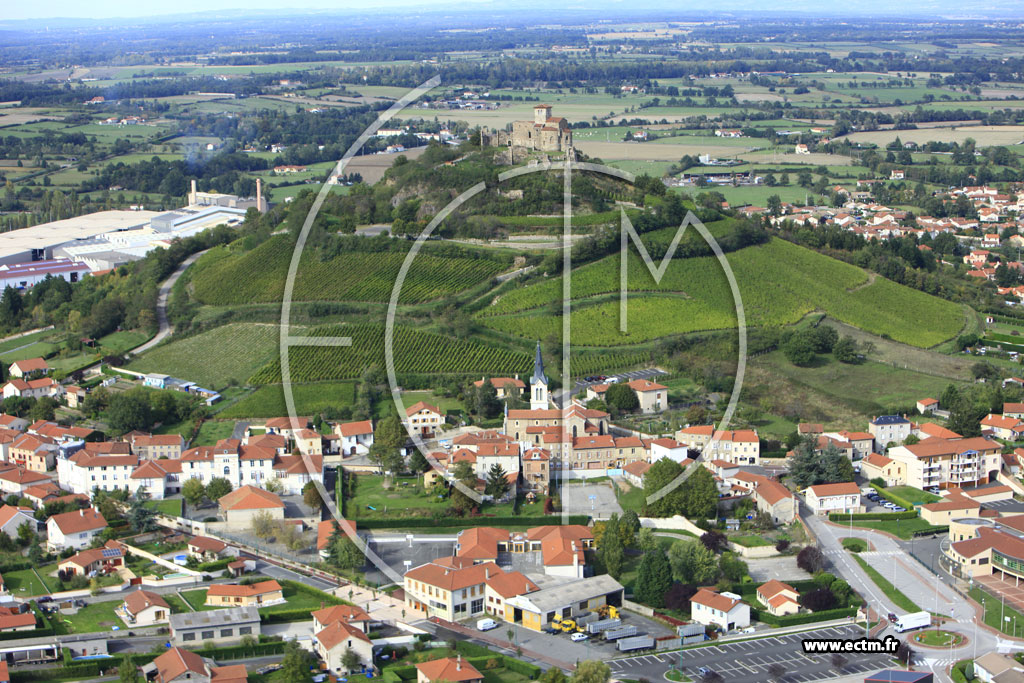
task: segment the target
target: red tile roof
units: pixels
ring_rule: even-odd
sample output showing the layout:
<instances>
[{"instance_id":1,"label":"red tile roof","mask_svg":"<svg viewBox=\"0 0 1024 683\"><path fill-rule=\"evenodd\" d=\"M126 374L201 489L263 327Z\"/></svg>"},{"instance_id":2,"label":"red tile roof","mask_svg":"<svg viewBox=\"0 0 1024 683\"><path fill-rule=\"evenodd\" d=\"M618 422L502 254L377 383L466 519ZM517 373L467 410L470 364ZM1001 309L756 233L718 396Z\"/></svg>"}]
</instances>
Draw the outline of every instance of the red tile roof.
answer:
<instances>
[{"instance_id":1,"label":"red tile roof","mask_svg":"<svg viewBox=\"0 0 1024 683\"><path fill-rule=\"evenodd\" d=\"M67 512L51 516L48 521L53 521L64 535L100 529L107 527L107 522L99 512L93 508Z\"/></svg>"},{"instance_id":2,"label":"red tile roof","mask_svg":"<svg viewBox=\"0 0 1024 683\"><path fill-rule=\"evenodd\" d=\"M126 596L124 602L125 607L129 614L136 615L151 607L161 607L171 611L168 603L158 594L148 591L140 589Z\"/></svg>"},{"instance_id":3,"label":"red tile roof","mask_svg":"<svg viewBox=\"0 0 1024 683\"><path fill-rule=\"evenodd\" d=\"M341 423L337 426L341 436L348 437L373 433L372 420L364 420L364 421Z\"/></svg>"},{"instance_id":4,"label":"red tile roof","mask_svg":"<svg viewBox=\"0 0 1024 683\"><path fill-rule=\"evenodd\" d=\"M706 588L701 588L691 599L691 603L698 604L727 613L737 605L741 603L741 600L727 597Z\"/></svg>"},{"instance_id":5,"label":"red tile roof","mask_svg":"<svg viewBox=\"0 0 1024 683\"><path fill-rule=\"evenodd\" d=\"M460 683L464 681L471 681L482 680L483 676L468 661L462 660L461 656L457 658L444 658L416 664L417 670L429 681L447 681L453 683Z\"/></svg>"},{"instance_id":6,"label":"red tile roof","mask_svg":"<svg viewBox=\"0 0 1024 683\"><path fill-rule=\"evenodd\" d=\"M210 586L207 593L207 597L211 596L228 597L253 597L283 590L280 585L276 580L271 579L247 585L235 584L215 584Z\"/></svg>"},{"instance_id":7,"label":"red tile roof","mask_svg":"<svg viewBox=\"0 0 1024 683\"><path fill-rule=\"evenodd\" d=\"M249 485L245 485L231 492L219 499L218 503L224 511L235 510L281 508L285 507L279 496L271 492Z\"/></svg>"}]
</instances>

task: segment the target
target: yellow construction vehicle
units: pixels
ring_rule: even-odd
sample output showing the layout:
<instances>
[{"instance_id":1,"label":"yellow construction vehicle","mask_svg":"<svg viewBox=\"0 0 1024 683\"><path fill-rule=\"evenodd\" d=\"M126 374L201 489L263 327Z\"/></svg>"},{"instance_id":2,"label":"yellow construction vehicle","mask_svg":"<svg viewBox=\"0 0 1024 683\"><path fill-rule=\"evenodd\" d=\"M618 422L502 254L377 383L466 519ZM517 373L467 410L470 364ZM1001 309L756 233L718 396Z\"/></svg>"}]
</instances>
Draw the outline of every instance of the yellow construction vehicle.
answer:
<instances>
[{"instance_id":1,"label":"yellow construction vehicle","mask_svg":"<svg viewBox=\"0 0 1024 683\"><path fill-rule=\"evenodd\" d=\"M598 615L603 619L613 619L619 617L619 611L617 607L610 605L602 605L597 610Z\"/></svg>"}]
</instances>

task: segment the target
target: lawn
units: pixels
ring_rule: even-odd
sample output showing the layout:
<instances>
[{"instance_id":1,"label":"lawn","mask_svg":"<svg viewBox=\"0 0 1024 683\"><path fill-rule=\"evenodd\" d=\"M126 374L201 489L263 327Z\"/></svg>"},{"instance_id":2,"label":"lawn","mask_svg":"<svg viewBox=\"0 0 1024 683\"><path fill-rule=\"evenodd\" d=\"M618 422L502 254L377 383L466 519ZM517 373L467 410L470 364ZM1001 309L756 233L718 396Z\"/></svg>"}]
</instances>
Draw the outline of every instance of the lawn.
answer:
<instances>
[{"instance_id":1,"label":"lawn","mask_svg":"<svg viewBox=\"0 0 1024 683\"><path fill-rule=\"evenodd\" d=\"M149 339L149 335L142 332L134 331L119 331L107 335L97 340L98 345L111 352L120 354L125 352L140 345Z\"/></svg>"},{"instance_id":2,"label":"lawn","mask_svg":"<svg viewBox=\"0 0 1024 683\"><path fill-rule=\"evenodd\" d=\"M58 613L52 617L54 621L58 634L67 633L85 633L110 631L115 626L125 629L125 624L115 615L114 610L120 603L115 600L112 601L96 602L78 610L75 615L65 615Z\"/></svg>"},{"instance_id":3,"label":"lawn","mask_svg":"<svg viewBox=\"0 0 1024 683\"><path fill-rule=\"evenodd\" d=\"M49 594L51 591L41 582L39 578L32 569L24 569L11 572L4 572L3 577L6 587L13 596L18 597L35 596Z\"/></svg>"},{"instance_id":4,"label":"lawn","mask_svg":"<svg viewBox=\"0 0 1024 683\"><path fill-rule=\"evenodd\" d=\"M180 517L182 513L182 499L165 499L163 500L152 500L146 501L145 505L156 510L162 514L173 517Z\"/></svg>"},{"instance_id":5,"label":"lawn","mask_svg":"<svg viewBox=\"0 0 1024 683\"><path fill-rule=\"evenodd\" d=\"M931 629L916 633L913 638L914 642L931 647L943 647L958 646L963 640L963 636L952 632L935 629Z\"/></svg>"},{"instance_id":6,"label":"lawn","mask_svg":"<svg viewBox=\"0 0 1024 683\"><path fill-rule=\"evenodd\" d=\"M925 491L909 486L892 486L885 490L906 500L914 505L921 505L940 501L941 497Z\"/></svg>"},{"instance_id":7,"label":"lawn","mask_svg":"<svg viewBox=\"0 0 1024 683\"><path fill-rule=\"evenodd\" d=\"M215 445L219 440L230 438L233 432L235 423L232 421L218 421L208 420L203 422L196 437L190 444L192 447L199 446L206 446Z\"/></svg>"},{"instance_id":8,"label":"lawn","mask_svg":"<svg viewBox=\"0 0 1024 683\"><path fill-rule=\"evenodd\" d=\"M439 512L448 508L449 504L447 497L430 496L420 490L416 483L419 479L400 478L392 489L384 489L384 476L372 475L362 475L357 477L355 495L346 501L346 511L348 515L359 518L387 516L391 513L415 510L421 510L431 512Z\"/></svg>"},{"instance_id":9,"label":"lawn","mask_svg":"<svg viewBox=\"0 0 1024 683\"><path fill-rule=\"evenodd\" d=\"M184 601L175 594L168 593L161 596L167 602L171 609L172 613L187 613L192 611Z\"/></svg>"},{"instance_id":10,"label":"lawn","mask_svg":"<svg viewBox=\"0 0 1024 683\"><path fill-rule=\"evenodd\" d=\"M909 612L917 612L922 609L912 601L889 581L882 576L877 570L860 557L855 554L851 555L854 559L883 593L886 597L890 599L896 606Z\"/></svg>"},{"instance_id":11,"label":"lawn","mask_svg":"<svg viewBox=\"0 0 1024 683\"><path fill-rule=\"evenodd\" d=\"M617 500L623 510L632 510L638 513L642 511L646 502L646 496L642 488L636 486L631 484L624 485L617 482L614 488ZM625 492L626 486L629 486L629 490Z\"/></svg>"},{"instance_id":12,"label":"lawn","mask_svg":"<svg viewBox=\"0 0 1024 683\"><path fill-rule=\"evenodd\" d=\"M919 518L914 519L896 520L887 520L883 521L875 520L854 520L853 526L856 527L873 529L890 533L904 540L909 540L915 532L927 530L944 530L948 527L935 527L929 524L926 520Z\"/></svg>"},{"instance_id":13,"label":"lawn","mask_svg":"<svg viewBox=\"0 0 1024 683\"><path fill-rule=\"evenodd\" d=\"M297 589L285 582L282 586L282 592L286 602L276 605L258 608L261 614L297 610L307 610L311 612L328 603L326 594L321 595L319 591L309 592ZM183 592L181 594L196 611L207 611L221 608L205 605L207 589L197 589Z\"/></svg>"},{"instance_id":14,"label":"lawn","mask_svg":"<svg viewBox=\"0 0 1024 683\"><path fill-rule=\"evenodd\" d=\"M1020 628L1024 629L1024 615L1011 606L1001 603L1000 599L975 585L969 592L970 597L979 604L983 604L985 608L984 624L996 628L1007 634L1013 634L1017 631L1019 622ZM1006 622L1005 617L1009 617L1010 621Z\"/></svg>"},{"instance_id":15,"label":"lawn","mask_svg":"<svg viewBox=\"0 0 1024 683\"><path fill-rule=\"evenodd\" d=\"M355 383L350 381L335 381L337 382L292 383L292 392L298 414L307 415L352 405L355 401ZM288 411L285 402L284 391L281 383L261 387L219 412L218 417L226 419L272 417L287 415Z\"/></svg>"},{"instance_id":16,"label":"lawn","mask_svg":"<svg viewBox=\"0 0 1024 683\"><path fill-rule=\"evenodd\" d=\"M748 534L748 535L729 536L729 540L742 546L749 547L757 547L773 545L772 541L761 536Z\"/></svg>"}]
</instances>

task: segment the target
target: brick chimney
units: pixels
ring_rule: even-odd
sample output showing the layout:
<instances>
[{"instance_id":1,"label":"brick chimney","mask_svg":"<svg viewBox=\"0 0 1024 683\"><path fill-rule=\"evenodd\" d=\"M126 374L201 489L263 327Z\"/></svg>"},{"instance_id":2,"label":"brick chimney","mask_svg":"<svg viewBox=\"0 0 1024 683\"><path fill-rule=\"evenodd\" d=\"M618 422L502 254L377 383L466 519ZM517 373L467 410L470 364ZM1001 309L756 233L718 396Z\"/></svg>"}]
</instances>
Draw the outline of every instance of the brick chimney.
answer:
<instances>
[{"instance_id":1,"label":"brick chimney","mask_svg":"<svg viewBox=\"0 0 1024 683\"><path fill-rule=\"evenodd\" d=\"M457 661L456 668L457 671L461 671L461 652L457 657Z\"/></svg>"}]
</instances>

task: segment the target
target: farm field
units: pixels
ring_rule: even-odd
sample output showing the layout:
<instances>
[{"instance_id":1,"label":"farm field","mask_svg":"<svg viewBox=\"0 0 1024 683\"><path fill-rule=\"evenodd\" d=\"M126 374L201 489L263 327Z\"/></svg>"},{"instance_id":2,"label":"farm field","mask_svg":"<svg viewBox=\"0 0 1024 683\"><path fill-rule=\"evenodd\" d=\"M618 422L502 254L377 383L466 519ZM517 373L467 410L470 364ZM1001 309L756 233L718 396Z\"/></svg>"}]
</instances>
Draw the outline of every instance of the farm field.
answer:
<instances>
[{"instance_id":1,"label":"farm field","mask_svg":"<svg viewBox=\"0 0 1024 683\"><path fill-rule=\"evenodd\" d=\"M777 326L791 324L813 310L822 310L840 321L915 346L930 347L954 336L964 326L960 306L880 278L870 281L867 272L776 238L767 244L748 248L726 255L737 280L748 326ZM574 270L572 288L574 300L603 296L608 300L578 306L573 313L573 345L612 346L642 342L672 334L734 327L737 319L732 295L717 259L710 257L672 260L660 282L656 282L637 256L630 256L627 282L631 293L645 292L628 300L628 333L619 333L619 257L612 256ZM560 333L561 324L558 316L521 312L540 307L561 297L561 279L550 279L511 291L478 316L485 325L512 335L539 338ZM780 262L789 265L784 273L777 266Z\"/></svg>"},{"instance_id":2,"label":"farm field","mask_svg":"<svg viewBox=\"0 0 1024 683\"><path fill-rule=\"evenodd\" d=\"M904 142L914 142L920 144L933 140L941 140L945 142L957 142L962 144L969 138L974 139L979 147L998 145L1016 145L1024 141L1024 126L961 126L945 129L899 130L872 131L852 133L844 138L852 142L871 143L884 146L898 137Z\"/></svg>"},{"instance_id":3,"label":"farm field","mask_svg":"<svg viewBox=\"0 0 1024 683\"><path fill-rule=\"evenodd\" d=\"M279 326L262 323L232 323L189 337L157 346L129 363L128 368L140 372L160 372L191 381L210 388L219 389L231 382L244 383L258 368L272 360L279 352Z\"/></svg>"},{"instance_id":4,"label":"farm field","mask_svg":"<svg viewBox=\"0 0 1024 683\"><path fill-rule=\"evenodd\" d=\"M197 300L210 305L281 302L292 252L288 236L280 236L272 239L244 254L234 254L226 247L211 250L194 265L191 278ZM322 262L310 252L304 252L292 298L297 301L389 301L406 254L401 252L348 252ZM485 282L507 268L511 264L499 260L468 257L437 257L421 252L412 263L404 282L400 303L417 303L440 298ZM262 275L258 279L250 276L257 272Z\"/></svg>"}]
</instances>

